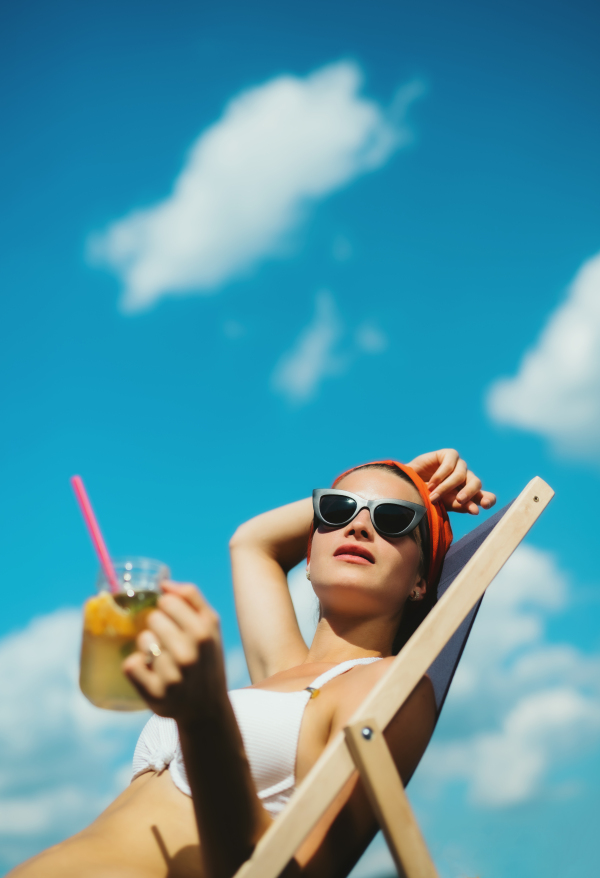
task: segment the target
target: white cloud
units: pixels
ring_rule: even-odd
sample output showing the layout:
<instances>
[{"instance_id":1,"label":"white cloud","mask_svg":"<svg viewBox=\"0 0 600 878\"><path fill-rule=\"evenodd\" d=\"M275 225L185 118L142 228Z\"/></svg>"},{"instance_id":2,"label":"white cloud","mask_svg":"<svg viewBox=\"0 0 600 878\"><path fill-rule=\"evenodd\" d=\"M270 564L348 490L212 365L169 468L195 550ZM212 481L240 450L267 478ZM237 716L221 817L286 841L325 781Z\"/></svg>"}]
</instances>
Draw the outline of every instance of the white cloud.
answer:
<instances>
[{"instance_id":1,"label":"white cloud","mask_svg":"<svg viewBox=\"0 0 600 878\"><path fill-rule=\"evenodd\" d=\"M120 792L127 780L135 741L148 713L118 714L94 708L80 693L77 685L81 616L78 610L66 609L35 619L23 630L0 639L0 753L0 867L8 867L85 826Z\"/></svg>"},{"instance_id":2,"label":"white cloud","mask_svg":"<svg viewBox=\"0 0 600 878\"><path fill-rule=\"evenodd\" d=\"M543 638L545 621L544 611L559 611L565 604L568 587L565 575L558 567L552 555L524 543L499 573L486 595L476 623L470 636L466 653L458 668L453 685L454 692L468 694L488 682L491 674L504 673L504 662L516 655L517 651L533 646L537 649Z\"/></svg>"},{"instance_id":3,"label":"white cloud","mask_svg":"<svg viewBox=\"0 0 600 878\"><path fill-rule=\"evenodd\" d=\"M291 401L297 403L307 402L313 397L324 377L342 373L345 363L341 358L334 356L334 349L342 334L342 329L338 313L333 298L329 292L323 291L317 296L315 314L312 322L299 336L292 350L283 355L276 367L272 377L272 386L275 391L283 394Z\"/></svg>"},{"instance_id":4,"label":"white cloud","mask_svg":"<svg viewBox=\"0 0 600 878\"><path fill-rule=\"evenodd\" d=\"M380 166L410 138L404 123L407 107L423 90L418 82L401 89L389 112L360 94L363 74L354 62L341 62L321 68L305 78L285 74L237 95L227 106L220 120L204 131L194 143L169 196L152 207L137 210L111 224L107 230L90 241L90 257L117 272L124 285L122 308L131 312L147 308L164 295L213 292L227 282L248 272L266 257L278 255L313 203Z\"/></svg>"},{"instance_id":5,"label":"white cloud","mask_svg":"<svg viewBox=\"0 0 600 878\"><path fill-rule=\"evenodd\" d=\"M425 757L419 778L430 793L455 780L465 783L472 802L493 807L513 805L530 799L550 784L553 772L567 761L574 758L600 741L600 655L586 656L571 645L546 643L545 637L548 615L562 611L569 599L568 581L551 554L523 544L497 577L485 597L446 704L439 729Z\"/></svg>"},{"instance_id":6,"label":"white cloud","mask_svg":"<svg viewBox=\"0 0 600 878\"><path fill-rule=\"evenodd\" d=\"M487 399L488 412L495 421L540 434L550 440L559 451L579 455L591 455L597 458L600 445L600 253L584 264L574 279L565 301L551 316L535 346L525 354L515 377L500 379L491 386Z\"/></svg>"},{"instance_id":7,"label":"white cloud","mask_svg":"<svg viewBox=\"0 0 600 878\"><path fill-rule=\"evenodd\" d=\"M499 729L479 733L467 739L435 746L428 767L430 773L436 772L438 781L458 778L468 782L470 798L476 803L491 806L511 805L529 799L538 792L545 776L559 760L581 751L583 745L598 738L600 731L600 699L583 695L572 687L564 687L535 692L519 700L504 718Z\"/></svg>"}]
</instances>

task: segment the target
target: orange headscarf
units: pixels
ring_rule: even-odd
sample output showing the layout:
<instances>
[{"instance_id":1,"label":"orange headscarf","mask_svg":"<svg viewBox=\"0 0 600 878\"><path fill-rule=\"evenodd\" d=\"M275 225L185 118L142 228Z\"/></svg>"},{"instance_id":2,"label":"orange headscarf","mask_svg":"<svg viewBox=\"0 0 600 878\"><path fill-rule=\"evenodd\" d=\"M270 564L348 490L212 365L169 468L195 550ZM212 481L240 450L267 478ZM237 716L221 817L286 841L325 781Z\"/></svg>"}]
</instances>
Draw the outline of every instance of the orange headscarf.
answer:
<instances>
[{"instance_id":1,"label":"orange headscarf","mask_svg":"<svg viewBox=\"0 0 600 878\"><path fill-rule=\"evenodd\" d=\"M347 475L360 467L379 464L397 468L407 475L418 491L426 508L429 533L428 571L427 580L428 585L436 584L440 574L442 564L446 553L453 539L452 531L446 510L439 500L432 504L427 486L412 468L397 461L391 460L379 460L356 466L344 472L335 479L332 486L333 488ZM310 550L312 541L313 531L311 526L308 550L308 560L310 560Z\"/></svg>"}]
</instances>

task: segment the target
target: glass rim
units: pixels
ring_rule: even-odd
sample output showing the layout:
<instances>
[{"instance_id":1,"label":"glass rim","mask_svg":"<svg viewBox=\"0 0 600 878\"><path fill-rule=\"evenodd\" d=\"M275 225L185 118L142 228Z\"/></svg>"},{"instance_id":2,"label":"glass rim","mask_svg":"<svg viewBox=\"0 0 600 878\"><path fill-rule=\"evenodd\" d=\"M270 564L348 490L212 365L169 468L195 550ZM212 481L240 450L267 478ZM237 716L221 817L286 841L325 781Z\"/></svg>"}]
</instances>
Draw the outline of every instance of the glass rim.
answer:
<instances>
[{"instance_id":1,"label":"glass rim","mask_svg":"<svg viewBox=\"0 0 600 878\"><path fill-rule=\"evenodd\" d=\"M170 577L170 571L168 565L157 559L144 556L125 555L111 558L116 573L119 586L125 593L129 589L135 591L147 590L160 592L159 585L161 581ZM111 590L110 584L102 567L97 572L96 586L99 591ZM133 575L132 582L127 582L130 577L126 576L130 570ZM143 583L144 577L149 581Z\"/></svg>"},{"instance_id":2,"label":"glass rim","mask_svg":"<svg viewBox=\"0 0 600 878\"><path fill-rule=\"evenodd\" d=\"M168 570L168 564L157 559L145 556L135 555L124 555L120 556L110 557L114 567L126 567L127 564L131 564L133 568L144 570L164 568ZM100 566L100 569L103 573L103 569Z\"/></svg>"}]
</instances>

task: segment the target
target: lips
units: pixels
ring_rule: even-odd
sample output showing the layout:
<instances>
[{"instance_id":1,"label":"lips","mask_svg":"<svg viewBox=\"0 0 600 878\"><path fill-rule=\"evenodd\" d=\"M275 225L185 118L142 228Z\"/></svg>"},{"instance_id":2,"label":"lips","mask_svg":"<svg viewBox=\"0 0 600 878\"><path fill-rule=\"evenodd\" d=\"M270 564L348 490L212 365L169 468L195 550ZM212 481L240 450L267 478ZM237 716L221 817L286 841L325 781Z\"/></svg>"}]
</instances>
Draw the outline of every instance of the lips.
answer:
<instances>
[{"instance_id":1,"label":"lips","mask_svg":"<svg viewBox=\"0 0 600 878\"><path fill-rule=\"evenodd\" d=\"M344 544L334 551L334 556L341 560L359 564L375 564L375 559L372 553L364 547L356 544Z\"/></svg>"}]
</instances>

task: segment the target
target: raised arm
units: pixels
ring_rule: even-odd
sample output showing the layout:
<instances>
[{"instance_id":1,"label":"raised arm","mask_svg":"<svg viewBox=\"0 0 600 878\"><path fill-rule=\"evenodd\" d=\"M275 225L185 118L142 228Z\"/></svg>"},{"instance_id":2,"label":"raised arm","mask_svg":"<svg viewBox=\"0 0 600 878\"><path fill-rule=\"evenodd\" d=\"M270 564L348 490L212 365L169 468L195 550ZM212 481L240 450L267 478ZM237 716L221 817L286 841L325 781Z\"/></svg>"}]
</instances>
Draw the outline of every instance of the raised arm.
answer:
<instances>
[{"instance_id":1,"label":"raised arm","mask_svg":"<svg viewBox=\"0 0 600 878\"><path fill-rule=\"evenodd\" d=\"M255 683L282 670L299 665L306 657L308 651L300 633L287 583L287 573L305 557L310 526L313 518L311 499L305 499L262 514L241 525L230 540L231 563L237 615L245 654L252 682Z\"/></svg>"}]
</instances>

